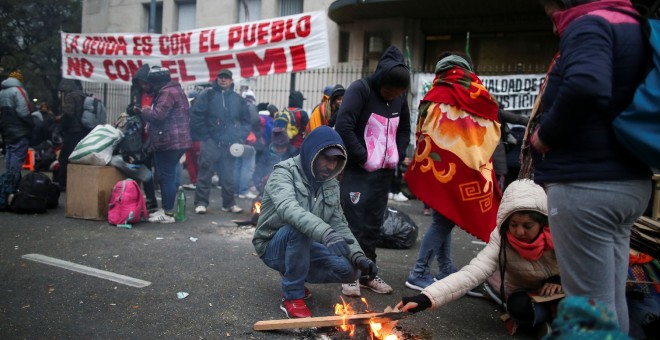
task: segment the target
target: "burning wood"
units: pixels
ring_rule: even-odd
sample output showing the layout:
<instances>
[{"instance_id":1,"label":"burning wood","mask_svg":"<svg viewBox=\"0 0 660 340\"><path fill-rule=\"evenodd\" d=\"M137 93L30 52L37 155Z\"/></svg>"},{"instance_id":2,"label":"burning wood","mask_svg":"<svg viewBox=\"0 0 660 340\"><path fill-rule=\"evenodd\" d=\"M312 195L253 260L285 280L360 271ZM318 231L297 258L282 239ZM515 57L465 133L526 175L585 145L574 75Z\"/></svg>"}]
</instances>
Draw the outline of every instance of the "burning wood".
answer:
<instances>
[{"instance_id":1,"label":"burning wood","mask_svg":"<svg viewBox=\"0 0 660 340\"><path fill-rule=\"evenodd\" d=\"M384 313L375 313L371 312L359 313L348 303L342 297L342 303L335 304L335 316L315 317L296 319L292 319L261 321L254 324L254 330L259 331L278 330L300 328L309 328L336 327L342 331L348 333L349 338L355 335L355 325L369 325L369 330L373 339L390 340L394 340L399 339L398 332L394 329L399 319L406 317L410 314L395 310L390 307L386 308ZM368 307L366 300L363 297L362 302Z\"/></svg>"}]
</instances>

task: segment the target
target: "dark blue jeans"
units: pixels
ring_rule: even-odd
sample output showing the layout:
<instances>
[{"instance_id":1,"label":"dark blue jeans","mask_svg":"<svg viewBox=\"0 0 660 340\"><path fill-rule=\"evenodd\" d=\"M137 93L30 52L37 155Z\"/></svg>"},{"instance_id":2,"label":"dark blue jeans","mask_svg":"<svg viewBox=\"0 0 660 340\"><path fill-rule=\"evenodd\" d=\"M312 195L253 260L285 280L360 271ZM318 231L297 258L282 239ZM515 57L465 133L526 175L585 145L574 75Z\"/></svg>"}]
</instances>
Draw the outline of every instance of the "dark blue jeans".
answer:
<instances>
[{"instance_id":1,"label":"dark blue jeans","mask_svg":"<svg viewBox=\"0 0 660 340\"><path fill-rule=\"evenodd\" d=\"M21 171L23 165L27 155L28 147L29 142L27 137L21 137L17 142L10 144L5 145L6 150L5 161L6 169L9 173L9 171Z\"/></svg>"},{"instance_id":2,"label":"dark blue jeans","mask_svg":"<svg viewBox=\"0 0 660 340\"><path fill-rule=\"evenodd\" d=\"M333 254L322 244L314 241L294 227L288 224L281 227L268 244L266 251L261 258L266 265L282 274L282 288L285 299L302 299L304 295L304 283L344 283L355 282L359 276L359 272L347 258Z\"/></svg>"},{"instance_id":3,"label":"dark blue jeans","mask_svg":"<svg viewBox=\"0 0 660 340\"><path fill-rule=\"evenodd\" d=\"M154 151L153 155L154 159L154 165L156 169L157 182L160 187L161 191L162 207L165 212L173 212L174 208L175 198L177 189L180 183L181 171L181 167L179 161L186 150L166 150L164 151Z\"/></svg>"}]
</instances>

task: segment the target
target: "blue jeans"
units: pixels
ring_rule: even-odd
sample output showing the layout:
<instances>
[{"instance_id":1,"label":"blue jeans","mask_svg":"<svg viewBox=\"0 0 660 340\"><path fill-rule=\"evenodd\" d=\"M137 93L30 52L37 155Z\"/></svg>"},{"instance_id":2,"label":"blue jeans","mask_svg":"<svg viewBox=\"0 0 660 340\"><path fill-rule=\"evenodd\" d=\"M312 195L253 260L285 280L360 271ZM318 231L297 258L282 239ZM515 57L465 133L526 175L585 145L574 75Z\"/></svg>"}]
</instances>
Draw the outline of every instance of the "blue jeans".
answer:
<instances>
[{"instance_id":1,"label":"blue jeans","mask_svg":"<svg viewBox=\"0 0 660 340\"><path fill-rule=\"evenodd\" d=\"M261 258L266 265L282 274L282 288L285 299L302 299L304 295L304 283L344 283L355 282L358 278L359 272L347 258L335 255L328 250L323 244L314 241L294 227L287 224L281 227L269 242L265 252Z\"/></svg>"},{"instance_id":2,"label":"blue jeans","mask_svg":"<svg viewBox=\"0 0 660 340\"><path fill-rule=\"evenodd\" d=\"M421 244L417 260L413 269L413 275L420 276L430 275L430 271L433 257L437 257L439 268L438 277L442 278L456 271L451 259L451 232L455 225L453 222L433 209L432 222L424 236Z\"/></svg>"},{"instance_id":3,"label":"blue jeans","mask_svg":"<svg viewBox=\"0 0 660 340\"><path fill-rule=\"evenodd\" d=\"M21 171L23 165L25 161L27 154L29 141L27 137L22 137L18 142L10 144L6 144L6 154L5 163L7 172L12 171Z\"/></svg>"},{"instance_id":4,"label":"blue jeans","mask_svg":"<svg viewBox=\"0 0 660 340\"><path fill-rule=\"evenodd\" d=\"M255 155L253 152L251 155L238 158L237 157L234 165L235 193L241 195L247 194L249 189L253 174L255 170Z\"/></svg>"},{"instance_id":5,"label":"blue jeans","mask_svg":"<svg viewBox=\"0 0 660 340\"><path fill-rule=\"evenodd\" d=\"M649 201L651 188L649 180L631 180L626 181L575 182L547 184L549 222L561 275L562 287L568 296L583 296L599 300L605 303L618 319L620 328L624 332L628 332L629 326L625 289L629 259L629 245L632 224L641 216Z\"/></svg>"},{"instance_id":6,"label":"blue jeans","mask_svg":"<svg viewBox=\"0 0 660 340\"><path fill-rule=\"evenodd\" d=\"M186 150L166 150L164 151L154 151L153 155L154 165L156 169L156 180L160 187L161 191L162 207L164 211L170 213L174 212L175 197L177 189L180 184L181 172L181 167L179 161Z\"/></svg>"}]
</instances>

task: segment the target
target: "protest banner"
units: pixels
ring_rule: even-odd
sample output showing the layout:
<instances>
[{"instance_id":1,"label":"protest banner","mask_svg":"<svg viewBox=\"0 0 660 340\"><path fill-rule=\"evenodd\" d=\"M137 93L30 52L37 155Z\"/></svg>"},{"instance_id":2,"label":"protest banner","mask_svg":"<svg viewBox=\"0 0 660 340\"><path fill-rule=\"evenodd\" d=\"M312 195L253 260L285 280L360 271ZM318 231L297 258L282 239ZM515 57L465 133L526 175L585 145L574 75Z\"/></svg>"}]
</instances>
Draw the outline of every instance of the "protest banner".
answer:
<instances>
[{"instance_id":1,"label":"protest banner","mask_svg":"<svg viewBox=\"0 0 660 340\"><path fill-rule=\"evenodd\" d=\"M484 86L497 100L502 105L505 110L531 110L538 94L545 77L545 74L516 74L514 75L488 76L479 76ZM430 88L435 76L433 73L418 74L417 91L414 99L413 106L418 105Z\"/></svg>"},{"instance_id":2,"label":"protest banner","mask_svg":"<svg viewBox=\"0 0 660 340\"><path fill-rule=\"evenodd\" d=\"M169 69L173 79L185 85L208 82L214 79L221 68L231 69L236 77L247 78L273 74L295 72L330 66L329 45L325 12L320 11L243 23L162 34L136 33L117 33L97 34L61 33L62 51L62 74L64 78L103 83L129 83L142 64L158 65Z\"/></svg>"}]
</instances>

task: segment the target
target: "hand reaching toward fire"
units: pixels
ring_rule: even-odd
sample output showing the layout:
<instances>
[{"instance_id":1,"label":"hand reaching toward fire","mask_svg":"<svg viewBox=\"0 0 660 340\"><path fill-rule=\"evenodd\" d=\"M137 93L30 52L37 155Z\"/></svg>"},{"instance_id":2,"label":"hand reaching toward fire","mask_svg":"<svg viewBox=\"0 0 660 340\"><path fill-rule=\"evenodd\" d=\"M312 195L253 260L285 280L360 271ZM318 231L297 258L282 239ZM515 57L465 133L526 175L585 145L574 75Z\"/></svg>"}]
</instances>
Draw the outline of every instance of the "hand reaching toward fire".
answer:
<instances>
[{"instance_id":1,"label":"hand reaching toward fire","mask_svg":"<svg viewBox=\"0 0 660 340\"><path fill-rule=\"evenodd\" d=\"M375 263L369 259L365 256L359 256L355 261L355 265L360 269L363 275L368 275L368 280L373 280L377 275L378 269Z\"/></svg>"},{"instance_id":2,"label":"hand reaching toward fire","mask_svg":"<svg viewBox=\"0 0 660 340\"><path fill-rule=\"evenodd\" d=\"M419 294L414 296L408 297L403 297L401 301L394 308L400 310L403 312L407 312L416 313L427 309L432 306L430 299L424 294Z\"/></svg>"}]
</instances>

